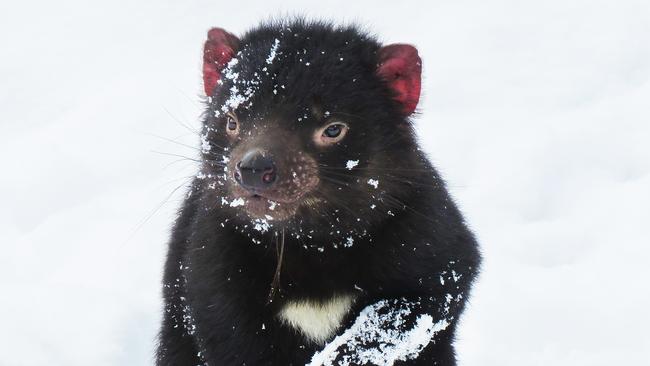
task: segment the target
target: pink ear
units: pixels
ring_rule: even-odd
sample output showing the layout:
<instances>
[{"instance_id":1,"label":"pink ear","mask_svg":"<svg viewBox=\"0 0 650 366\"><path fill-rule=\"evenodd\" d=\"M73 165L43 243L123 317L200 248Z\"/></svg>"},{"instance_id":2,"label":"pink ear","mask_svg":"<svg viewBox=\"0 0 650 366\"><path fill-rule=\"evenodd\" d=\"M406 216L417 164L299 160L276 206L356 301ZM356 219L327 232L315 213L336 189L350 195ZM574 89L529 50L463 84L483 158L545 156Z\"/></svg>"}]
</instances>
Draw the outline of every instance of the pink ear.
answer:
<instances>
[{"instance_id":1,"label":"pink ear","mask_svg":"<svg viewBox=\"0 0 650 366\"><path fill-rule=\"evenodd\" d=\"M379 64L377 72L383 79L385 79L396 94L395 99L403 105L403 114L408 115L414 112L419 100L421 85L421 61L416 48L410 45L402 44L394 44L382 47L379 51Z\"/></svg>"},{"instance_id":2,"label":"pink ear","mask_svg":"<svg viewBox=\"0 0 650 366\"><path fill-rule=\"evenodd\" d=\"M204 87L206 95L211 96L221 76L221 72L237 52L239 41L237 37L220 28L213 28L208 33L208 39L205 44L204 48L203 65L203 75Z\"/></svg>"}]
</instances>

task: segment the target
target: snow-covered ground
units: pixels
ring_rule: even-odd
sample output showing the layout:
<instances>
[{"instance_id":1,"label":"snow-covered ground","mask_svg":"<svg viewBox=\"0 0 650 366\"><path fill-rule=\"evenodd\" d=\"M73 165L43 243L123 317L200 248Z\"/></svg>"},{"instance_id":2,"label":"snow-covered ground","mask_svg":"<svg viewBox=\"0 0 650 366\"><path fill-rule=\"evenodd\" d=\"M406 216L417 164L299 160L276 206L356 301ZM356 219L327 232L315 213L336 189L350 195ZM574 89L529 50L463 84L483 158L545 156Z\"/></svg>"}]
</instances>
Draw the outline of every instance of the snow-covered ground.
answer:
<instances>
[{"instance_id":1,"label":"snow-covered ground","mask_svg":"<svg viewBox=\"0 0 650 366\"><path fill-rule=\"evenodd\" d=\"M521 366L650 365L650 234L650 76L650 3L646 0L565 0L531 1L509 0L409 1L393 2L334 0L307 3L299 0L242 2L206 1L40 1L0 3L0 332L0 366L150 365L160 311L159 284L168 231L183 189L173 192L193 172L192 162L168 154L195 156L195 150L166 141L171 138L193 146L199 143L190 130L198 126L201 46L208 28L217 24L238 34L272 14L294 12L364 23L388 42L410 42L418 46L424 61L424 95L417 124L421 141L446 179L483 246L485 267L461 326L457 345L461 365Z\"/></svg>"}]
</instances>

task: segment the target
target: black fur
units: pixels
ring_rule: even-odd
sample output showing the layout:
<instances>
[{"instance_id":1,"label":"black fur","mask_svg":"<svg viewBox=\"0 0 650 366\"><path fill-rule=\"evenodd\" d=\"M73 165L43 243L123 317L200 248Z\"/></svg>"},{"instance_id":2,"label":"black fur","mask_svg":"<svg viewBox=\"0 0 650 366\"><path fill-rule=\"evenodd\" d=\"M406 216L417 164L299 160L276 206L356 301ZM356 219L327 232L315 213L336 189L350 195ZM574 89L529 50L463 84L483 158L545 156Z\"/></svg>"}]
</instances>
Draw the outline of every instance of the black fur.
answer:
<instances>
[{"instance_id":1,"label":"black fur","mask_svg":"<svg viewBox=\"0 0 650 366\"><path fill-rule=\"evenodd\" d=\"M165 310L157 355L158 366L229 365L305 365L323 345L313 344L275 318L279 308L289 299L324 299L336 294L357 294L358 299L337 334L349 327L363 308L386 298L397 308L403 302L414 302L412 317L423 314L451 322L415 359L396 363L402 365L456 365L452 344L455 327L479 267L480 257L475 240L445 188L444 183L419 148L407 117L403 116L390 88L376 73L379 42L355 28L299 21L265 24L241 37L237 64L230 67L239 76L226 78L209 100L204 121L204 140L211 148L204 151L201 174L194 180L173 230L164 275ZM231 207L229 171L224 171L223 159L239 144L224 135L225 114L222 109L233 85L257 78L260 82L250 100L236 108L242 137L261 129L271 136L266 143L277 152L288 154L301 151L317 160L320 182L315 193L322 201L313 207L301 207L293 218L284 222L253 222L240 207ZM313 131L332 117L350 124L349 134L336 147L318 148L311 142ZM269 292L278 261L277 246L284 234L284 250L279 287L269 304ZM279 42L275 59L270 64L266 62L276 38ZM357 167L346 169L347 160L360 160ZM377 179L378 188L368 184L368 179ZM352 350L342 348L339 359Z\"/></svg>"}]
</instances>

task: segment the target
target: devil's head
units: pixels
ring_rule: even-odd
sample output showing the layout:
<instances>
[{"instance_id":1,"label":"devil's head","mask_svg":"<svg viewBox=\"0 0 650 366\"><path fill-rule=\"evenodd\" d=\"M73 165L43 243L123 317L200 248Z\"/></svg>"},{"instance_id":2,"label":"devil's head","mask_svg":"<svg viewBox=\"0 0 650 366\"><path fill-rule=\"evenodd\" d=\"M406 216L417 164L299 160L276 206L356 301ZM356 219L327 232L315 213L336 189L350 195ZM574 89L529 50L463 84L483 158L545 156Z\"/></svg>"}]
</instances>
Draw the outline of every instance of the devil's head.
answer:
<instances>
[{"instance_id":1,"label":"devil's head","mask_svg":"<svg viewBox=\"0 0 650 366\"><path fill-rule=\"evenodd\" d=\"M251 230L267 231L269 227L284 227L295 237L328 236L334 246L352 244L355 238L366 236L373 225L380 225L404 208L403 201L413 194L413 181L421 161L408 119L417 106L420 92L421 61L414 46L401 44L382 46L372 38L354 28L336 28L326 24L296 21L291 23L268 24L249 32L241 39L221 29L211 29L204 50L203 77L208 106L202 134L203 166L201 173L208 196L220 210L227 210L232 224L242 231Z\"/></svg>"}]
</instances>

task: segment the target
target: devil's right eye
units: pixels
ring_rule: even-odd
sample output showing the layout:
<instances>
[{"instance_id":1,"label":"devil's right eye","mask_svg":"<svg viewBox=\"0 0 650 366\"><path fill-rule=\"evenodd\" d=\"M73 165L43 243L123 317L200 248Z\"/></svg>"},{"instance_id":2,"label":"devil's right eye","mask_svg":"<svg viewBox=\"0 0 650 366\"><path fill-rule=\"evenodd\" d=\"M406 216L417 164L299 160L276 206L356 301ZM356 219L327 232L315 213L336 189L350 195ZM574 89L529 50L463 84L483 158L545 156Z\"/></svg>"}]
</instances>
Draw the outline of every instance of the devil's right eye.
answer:
<instances>
[{"instance_id":1,"label":"devil's right eye","mask_svg":"<svg viewBox=\"0 0 650 366\"><path fill-rule=\"evenodd\" d=\"M237 128L237 123L232 116L228 116L227 122L227 126L228 130L235 131Z\"/></svg>"},{"instance_id":2,"label":"devil's right eye","mask_svg":"<svg viewBox=\"0 0 650 366\"><path fill-rule=\"evenodd\" d=\"M229 135L234 136L238 134L239 130L238 121L235 115L231 113L229 113L226 117L226 131Z\"/></svg>"}]
</instances>

